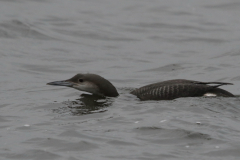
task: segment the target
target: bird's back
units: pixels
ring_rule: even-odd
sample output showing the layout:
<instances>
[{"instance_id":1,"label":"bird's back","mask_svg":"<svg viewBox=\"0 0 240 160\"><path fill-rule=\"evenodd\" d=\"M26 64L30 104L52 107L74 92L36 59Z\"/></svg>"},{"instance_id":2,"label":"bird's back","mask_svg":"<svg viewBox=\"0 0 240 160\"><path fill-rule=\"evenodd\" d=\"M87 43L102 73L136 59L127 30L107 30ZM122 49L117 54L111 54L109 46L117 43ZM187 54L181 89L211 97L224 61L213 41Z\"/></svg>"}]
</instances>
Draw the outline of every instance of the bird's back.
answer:
<instances>
[{"instance_id":1,"label":"bird's back","mask_svg":"<svg viewBox=\"0 0 240 160\"><path fill-rule=\"evenodd\" d=\"M207 93L213 94L217 96L223 96L230 97L235 96L230 93L222 89L216 87L223 85L231 84L230 83L218 82L201 82L189 80L179 79L175 79L177 80L170 80L156 83L145 86L142 87L131 92L131 94L132 94L136 95L139 99L144 100L170 100L182 97L197 97L202 96ZM212 86L206 84L216 84Z\"/></svg>"}]
</instances>

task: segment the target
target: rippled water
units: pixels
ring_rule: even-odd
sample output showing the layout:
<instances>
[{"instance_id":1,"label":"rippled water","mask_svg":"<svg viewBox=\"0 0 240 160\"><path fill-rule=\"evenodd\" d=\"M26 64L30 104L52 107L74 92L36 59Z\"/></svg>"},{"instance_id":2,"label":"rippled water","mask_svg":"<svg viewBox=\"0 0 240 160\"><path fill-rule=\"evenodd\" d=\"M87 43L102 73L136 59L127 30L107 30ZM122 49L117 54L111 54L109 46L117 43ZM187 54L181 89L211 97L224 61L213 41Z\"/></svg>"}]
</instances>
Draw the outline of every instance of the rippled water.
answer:
<instances>
[{"instance_id":1,"label":"rippled water","mask_svg":"<svg viewBox=\"0 0 240 160\"><path fill-rule=\"evenodd\" d=\"M149 1L137 0L105 0L101 1L93 0L84 1L76 0L0 0L0 77L0 122L0 159L42 160L47 159L77 160L82 159L101 160L124 159L149 160L154 159L187 160L197 159L202 160L239 159L240 153L240 98L182 98L171 101L141 101L129 93L132 89L155 82L172 79L181 78L203 81L221 81L234 83L234 86L224 86L223 88L237 95L240 95L240 45L240 2L236 0L204 0L200 1L184 0L153 0ZM61 87L47 86L47 82L68 79L77 73L93 73L101 75L112 82L118 89L120 97L101 99L73 89Z\"/></svg>"}]
</instances>

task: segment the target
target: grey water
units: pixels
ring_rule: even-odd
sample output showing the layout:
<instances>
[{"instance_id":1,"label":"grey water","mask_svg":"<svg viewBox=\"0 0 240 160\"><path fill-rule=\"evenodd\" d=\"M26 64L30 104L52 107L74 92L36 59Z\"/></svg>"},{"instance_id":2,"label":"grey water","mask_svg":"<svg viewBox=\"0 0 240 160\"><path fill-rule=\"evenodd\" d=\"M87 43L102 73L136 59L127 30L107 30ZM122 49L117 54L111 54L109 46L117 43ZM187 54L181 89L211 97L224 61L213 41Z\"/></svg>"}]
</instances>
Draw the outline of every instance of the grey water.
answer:
<instances>
[{"instance_id":1,"label":"grey water","mask_svg":"<svg viewBox=\"0 0 240 160\"><path fill-rule=\"evenodd\" d=\"M203 0L199 1L187 0L100 0L0 0L0 102L0 160L7 160L127 160L131 159L138 160L235 160L240 158L240 97L230 98L181 98L170 101L141 101L129 93L133 89L141 86L160 81L181 78L202 81L217 81L235 83L231 85L220 87L236 95L240 95L240 0ZM90 73L99 74L113 83L120 93L119 97L101 99L83 92L64 87L46 86L48 82L67 79L78 73Z\"/></svg>"}]
</instances>

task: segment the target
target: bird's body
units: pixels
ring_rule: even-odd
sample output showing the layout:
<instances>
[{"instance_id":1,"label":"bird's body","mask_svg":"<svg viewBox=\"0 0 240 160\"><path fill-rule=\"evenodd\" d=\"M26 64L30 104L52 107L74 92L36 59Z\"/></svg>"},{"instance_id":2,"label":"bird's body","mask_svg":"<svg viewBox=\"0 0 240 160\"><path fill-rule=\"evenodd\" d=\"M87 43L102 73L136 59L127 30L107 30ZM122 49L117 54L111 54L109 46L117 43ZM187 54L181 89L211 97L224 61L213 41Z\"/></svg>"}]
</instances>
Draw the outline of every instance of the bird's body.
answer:
<instances>
[{"instance_id":1,"label":"bird's body","mask_svg":"<svg viewBox=\"0 0 240 160\"><path fill-rule=\"evenodd\" d=\"M214 96L234 97L234 95L227 91L217 87L224 85L228 85L232 83L216 82L202 82L189 80L179 79L171 80L156 83L144 86L138 89L136 89L129 93L137 96L140 100L170 100L182 97L197 97L209 95ZM79 90L103 96L112 97L116 97L119 95L116 89L109 81L102 77L98 75L94 74L78 74L68 80L51 82L47 85L54 85L71 87Z\"/></svg>"},{"instance_id":2,"label":"bird's body","mask_svg":"<svg viewBox=\"0 0 240 160\"><path fill-rule=\"evenodd\" d=\"M131 94L132 94L136 95L139 99L144 100L170 100L182 97L190 97L211 96L219 96L230 97L234 96L234 95L222 89L216 87L218 87L222 85L227 85L231 83L215 82L201 82L182 79L177 79L175 80L170 80L156 83L145 86L142 87L131 92ZM213 86L209 85L207 84L213 84Z\"/></svg>"}]
</instances>

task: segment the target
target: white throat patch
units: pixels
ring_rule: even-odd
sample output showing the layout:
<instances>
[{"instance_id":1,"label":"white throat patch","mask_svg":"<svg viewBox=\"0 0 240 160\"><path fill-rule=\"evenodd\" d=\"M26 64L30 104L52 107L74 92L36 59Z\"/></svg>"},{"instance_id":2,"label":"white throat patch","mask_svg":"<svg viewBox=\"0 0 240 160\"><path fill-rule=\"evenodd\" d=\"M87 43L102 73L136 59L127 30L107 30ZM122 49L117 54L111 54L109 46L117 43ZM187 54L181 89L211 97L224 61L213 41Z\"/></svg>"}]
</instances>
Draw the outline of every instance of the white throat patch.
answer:
<instances>
[{"instance_id":1,"label":"white throat patch","mask_svg":"<svg viewBox=\"0 0 240 160\"><path fill-rule=\"evenodd\" d=\"M90 82L84 82L77 84L73 85L73 88L78 89L76 90L84 91L95 94L101 94L99 89L98 86Z\"/></svg>"}]
</instances>

